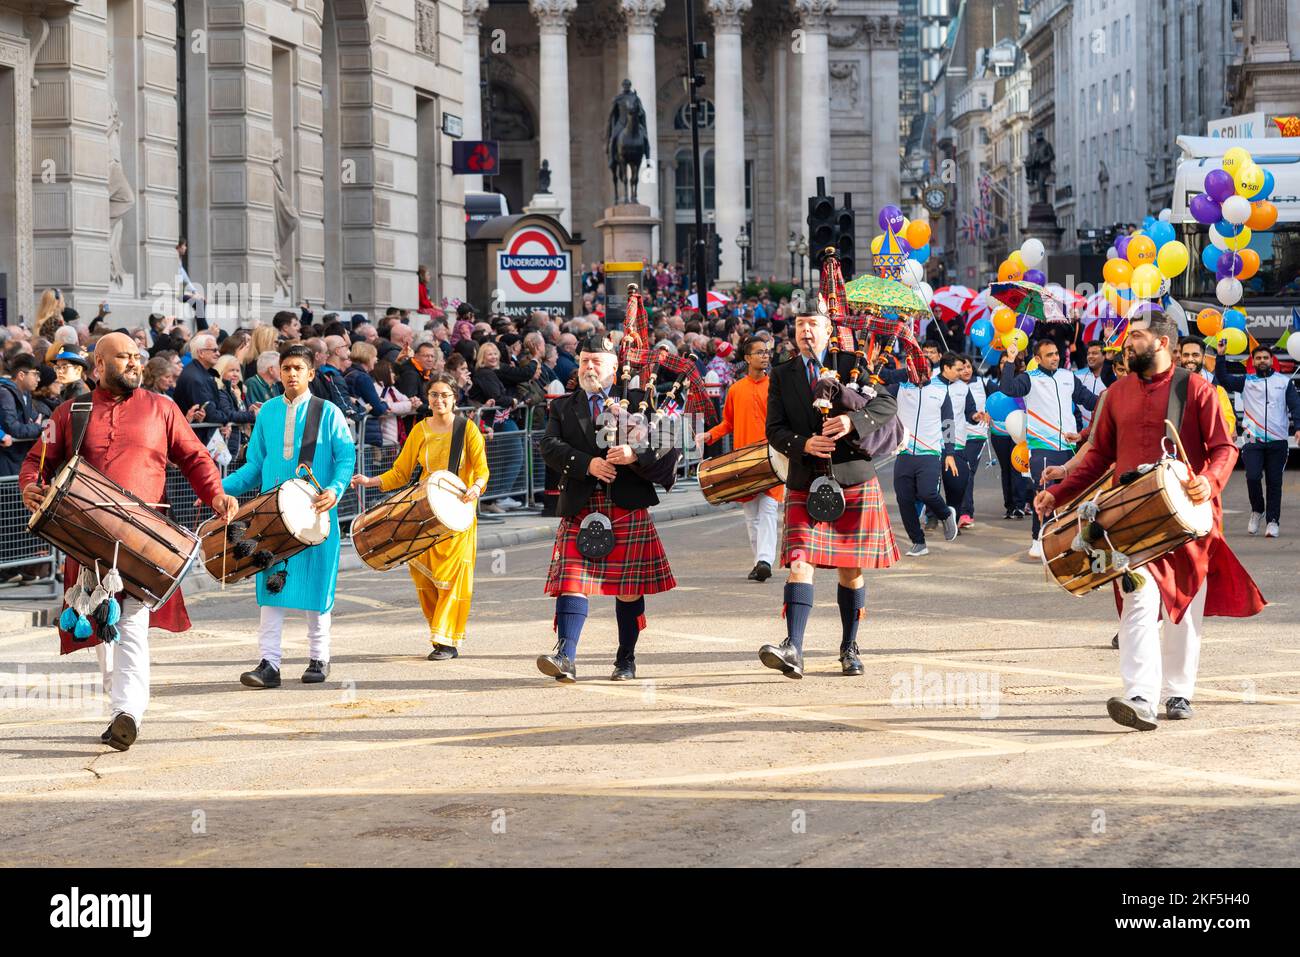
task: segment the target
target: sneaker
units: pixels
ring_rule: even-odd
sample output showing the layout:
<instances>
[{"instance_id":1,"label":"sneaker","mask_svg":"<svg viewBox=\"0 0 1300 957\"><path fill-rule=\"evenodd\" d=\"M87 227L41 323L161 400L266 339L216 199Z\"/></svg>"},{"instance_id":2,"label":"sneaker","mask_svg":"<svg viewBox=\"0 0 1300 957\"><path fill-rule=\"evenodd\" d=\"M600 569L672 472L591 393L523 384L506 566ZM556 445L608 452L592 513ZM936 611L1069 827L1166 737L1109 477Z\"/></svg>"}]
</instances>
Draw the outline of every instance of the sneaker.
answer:
<instances>
[{"instance_id":1,"label":"sneaker","mask_svg":"<svg viewBox=\"0 0 1300 957\"><path fill-rule=\"evenodd\" d=\"M1150 704L1140 697L1128 699L1116 696L1107 701L1107 710L1109 715L1116 723L1141 731L1149 731L1158 729L1156 712Z\"/></svg>"},{"instance_id":2,"label":"sneaker","mask_svg":"<svg viewBox=\"0 0 1300 957\"><path fill-rule=\"evenodd\" d=\"M499 503L501 507L507 510L516 510L524 507L523 503L510 497L506 497L499 500Z\"/></svg>"},{"instance_id":3,"label":"sneaker","mask_svg":"<svg viewBox=\"0 0 1300 957\"><path fill-rule=\"evenodd\" d=\"M1030 546L1028 554L1031 558L1042 559L1043 555L1042 544L1041 540L1035 539Z\"/></svg>"},{"instance_id":4,"label":"sneaker","mask_svg":"<svg viewBox=\"0 0 1300 957\"><path fill-rule=\"evenodd\" d=\"M973 518L969 515L961 515L958 520L958 525L959 529L972 527L975 524Z\"/></svg>"},{"instance_id":5,"label":"sneaker","mask_svg":"<svg viewBox=\"0 0 1300 957\"><path fill-rule=\"evenodd\" d=\"M1259 528L1263 521L1264 517L1264 513L1251 512L1247 528L1248 534L1253 535L1258 534Z\"/></svg>"},{"instance_id":6,"label":"sneaker","mask_svg":"<svg viewBox=\"0 0 1300 957\"><path fill-rule=\"evenodd\" d=\"M955 508L949 507L948 511L943 520L944 536L945 540L949 542L953 541L958 535L959 531L957 514Z\"/></svg>"},{"instance_id":7,"label":"sneaker","mask_svg":"<svg viewBox=\"0 0 1300 957\"><path fill-rule=\"evenodd\" d=\"M933 531L937 529L939 524L938 519L932 516L928 516L924 526L927 531Z\"/></svg>"},{"instance_id":8,"label":"sneaker","mask_svg":"<svg viewBox=\"0 0 1300 957\"><path fill-rule=\"evenodd\" d=\"M928 548L925 543L921 543L917 544L913 544L905 554L908 557L922 557L929 554Z\"/></svg>"},{"instance_id":9,"label":"sneaker","mask_svg":"<svg viewBox=\"0 0 1300 957\"><path fill-rule=\"evenodd\" d=\"M1005 512L1004 516L1004 520L1011 520L1016 517L1014 509L1008 508Z\"/></svg>"},{"instance_id":10,"label":"sneaker","mask_svg":"<svg viewBox=\"0 0 1300 957\"><path fill-rule=\"evenodd\" d=\"M1013 510L1012 515L1013 519L1022 520L1027 516L1026 510L1021 508L1017 508Z\"/></svg>"},{"instance_id":11,"label":"sneaker","mask_svg":"<svg viewBox=\"0 0 1300 957\"><path fill-rule=\"evenodd\" d=\"M1188 699L1181 697L1174 696L1167 699L1166 704L1166 718L1169 720L1181 720L1190 719L1193 715L1193 710Z\"/></svg>"},{"instance_id":12,"label":"sneaker","mask_svg":"<svg viewBox=\"0 0 1300 957\"><path fill-rule=\"evenodd\" d=\"M492 514L500 514L505 511L497 501L483 502L479 504L479 511L483 513Z\"/></svg>"},{"instance_id":13,"label":"sneaker","mask_svg":"<svg viewBox=\"0 0 1300 957\"><path fill-rule=\"evenodd\" d=\"M1279 537L1280 528L1278 522L1268 522L1266 530L1265 537L1274 538Z\"/></svg>"}]
</instances>

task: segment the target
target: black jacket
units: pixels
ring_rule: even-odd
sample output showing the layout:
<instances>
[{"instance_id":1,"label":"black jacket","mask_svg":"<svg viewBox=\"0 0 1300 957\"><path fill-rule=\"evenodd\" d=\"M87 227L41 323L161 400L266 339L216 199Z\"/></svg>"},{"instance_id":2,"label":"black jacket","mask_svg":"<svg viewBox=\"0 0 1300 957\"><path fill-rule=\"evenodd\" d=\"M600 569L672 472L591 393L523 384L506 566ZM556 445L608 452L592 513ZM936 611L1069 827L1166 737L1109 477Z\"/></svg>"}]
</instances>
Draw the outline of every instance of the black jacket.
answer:
<instances>
[{"instance_id":1,"label":"black jacket","mask_svg":"<svg viewBox=\"0 0 1300 957\"><path fill-rule=\"evenodd\" d=\"M596 424L592 418L587 393L579 390L555 400L551 405L541 451L547 466L560 475L558 514L564 517L576 516L585 506L600 482L587 472L592 458L604 458L608 450L598 445ZM625 509L647 508L659 502L653 483L639 474L630 466L617 466L617 473L609 491L615 505ZM643 467L650 467L662 456L672 451L671 446L661 444L659 448L648 448L638 453L638 463ZM643 398L643 392L633 391L628 394L630 408L636 409Z\"/></svg>"},{"instance_id":2,"label":"black jacket","mask_svg":"<svg viewBox=\"0 0 1300 957\"><path fill-rule=\"evenodd\" d=\"M808 439L822 432L823 416L812 404L813 399L802 355L773 368L771 375L766 426L767 439L770 445L790 459L786 486L797 491L807 491L815 478L826 474L826 460L807 455L803 450ZM860 485L875 474L868 455L857 446L856 441L889 424L897 413L897 400L882 389L862 412L848 414L857 434L851 433L837 441L831 460L833 476L842 486ZM840 354L838 370L843 380L848 382L848 372L854 360L851 356Z\"/></svg>"},{"instance_id":3,"label":"black jacket","mask_svg":"<svg viewBox=\"0 0 1300 957\"><path fill-rule=\"evenodd\" d=\"M43 426L35 421L40 413L30 393L23 393L11 378L0 379L0 434L12 435L14 442L8 447L0 447L0 475L17 475L28 450L43 431Z\"/></svg>"}]
</instances>

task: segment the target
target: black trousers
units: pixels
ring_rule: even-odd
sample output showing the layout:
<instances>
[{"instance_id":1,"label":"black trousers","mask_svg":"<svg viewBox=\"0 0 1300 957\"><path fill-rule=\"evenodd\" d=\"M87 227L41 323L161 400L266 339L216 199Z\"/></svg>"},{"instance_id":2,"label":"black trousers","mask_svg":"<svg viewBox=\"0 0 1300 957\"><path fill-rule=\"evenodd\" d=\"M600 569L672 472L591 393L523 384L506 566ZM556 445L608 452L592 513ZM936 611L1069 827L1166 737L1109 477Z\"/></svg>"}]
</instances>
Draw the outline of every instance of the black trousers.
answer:
<instances>
[{"instance_id":1,"label":"black trousers","mask_svg":"<svg viewBox=\"0 0 1300 957\"><path fill-rule=\"evenodd\" d=\"M1245 468L1248 492L1252 512L1264 513L1266 522L1280 522L1280 512L1284 474L1289 452L1287 440L1247 442L1242 449L1241 456Z\"/></svg>"},{"instance_id":2,"label":"black trousers","mask_svg":"<svg viewBox=\"0 0 1300 957\"><path fill-rule=\"evenodd\" d=\"M916 455L904 453L897 456L894 466L894 486L901 516L909 538L913 544L925 544L925 536L918 513L918 503L923 503L937 516L947 515L947 508L940 492L940 473L942 469L942 455Z\"/></svg>"},{"instance_id":3,"label":"black trousers","mask_svg":"<svg viewBox=\"0 0 1300 957\"><path fill-rule=\"evenodd\" d=\"M989 438L1000 466L1002 491L1005 510L1018 509L1027 510L1032 500L1032 486L1029 480L1014 469L1011 463L1011 457L1014 444L1010 436L994 434Z\"/></svg>"}]
</instances>

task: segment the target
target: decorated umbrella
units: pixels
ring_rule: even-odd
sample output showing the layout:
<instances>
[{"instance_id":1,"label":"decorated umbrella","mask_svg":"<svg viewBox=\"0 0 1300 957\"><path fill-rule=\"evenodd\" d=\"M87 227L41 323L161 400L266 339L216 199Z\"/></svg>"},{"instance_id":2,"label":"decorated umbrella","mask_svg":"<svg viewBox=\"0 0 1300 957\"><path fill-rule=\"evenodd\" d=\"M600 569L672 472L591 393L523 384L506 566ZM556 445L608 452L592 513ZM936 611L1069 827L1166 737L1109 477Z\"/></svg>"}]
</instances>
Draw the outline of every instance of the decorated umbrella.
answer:
<instances>
[{"instance_id":1,"label":"decorated umbrella","mask_svg":"<svg viewBox=\"0 0 1300 957\"><path fill-rule=\"evenodd\" d=\"M867 274L849 281L845 286L845 295L848 303L860 310L879 317L892 316L903 318L928 318L931 314L929 308L917 293L902 282Z\"/></svg>"},{"instance_id":2,"label":"decorated umbrella","mask_svg":"<svg viewBox=\"0 0 1300 957\"><path fill-rule=\"evenodd\" d=\"M719 292L709 290L707 297L707 301L708 311L720 308L731 301L731 298ZM688 297L688 301L691 307L698 309L698 293L693 293Z\"/></svg>"},{"instance_id":3,"label":"decorated umbrella","mask_svg":"<svg viewBox=\"0 0 1300 957\"><path fill-rule=\"evenodd\" d=\"M1048 283L1043 287L1044 291L1061 303L1067 315L1076 314L1085 307L1087 301L1084 296L1057 283Z\"/></svg>"},{"instance_id":4,"label":"decorated umbrella","mask_svg":"<svg viewBox=\"0 0 1300 957\"><path fill-rule=\"evenodd\" d=\"M972 301L965 312L965 333L969 334L974 323L980 320L991 318L992 310L987 289L978 293Z\"/></svg>"},{"instance_id":5,"label":"decorated umbrella","mask_svg":"<svg viewBox=\"0 0 1300 957\"><path fill-rule=\"evenodd\" d=\"M1044 287L1037 284L1023 281L995 282L990 286L989 293L991 298L1015 311L1019 315L1029 316L1036 321L1055 322L1064 322L1068 321L1062 307L1062 303L1051 295L1044 292Z\"/></svg>"},{"instance_id":6,"label":"decorated umbrella","mask_svg":"<svg viewBox=\"0 0 1300 957\"><path fill-rule=\"evenodd\" d=\"M938 318L947 321L964 314L977 294L975 290L962 285L951 285L935 290L930 306Z\"/></svg>"}]
</instances>

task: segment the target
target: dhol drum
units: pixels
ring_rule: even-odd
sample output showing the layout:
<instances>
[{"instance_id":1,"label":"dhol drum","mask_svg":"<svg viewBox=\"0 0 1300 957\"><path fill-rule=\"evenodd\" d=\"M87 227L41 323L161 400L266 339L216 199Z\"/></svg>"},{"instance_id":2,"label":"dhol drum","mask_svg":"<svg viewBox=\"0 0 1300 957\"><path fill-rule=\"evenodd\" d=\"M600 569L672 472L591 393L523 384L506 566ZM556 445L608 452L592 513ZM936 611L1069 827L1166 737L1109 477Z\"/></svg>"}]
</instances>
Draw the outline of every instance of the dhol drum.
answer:
<instances>
[{"instance_id":1,"label":"dhol drum","mask_svg":"<svg viewBox=\"0 0 1300 957\"><path fill-rule=\"evenodd\" d=\"M703 462L697 472L702 493L710 504L718 505L761 494L783 483L784 476L777 473L777 458L786 459L772 450L765 441L740 448L729 453Z\"/></svg>"},{"instance_id":2,"label":"dhol drum","mask_svg":"<svg viewBox=\"0 0 1300 957\"><path fill-rule=\"evenodd\" d=\"M1126 474L1106 488L1104 479L1044 523L1041 536L1044 565L1059 585L1079 597L1165 555L1184 544L1210 533L1213 526L1213 501L1193 504L1182 486L1191 472L1179 459L1166 458L1155 464Z\"/></svg>"},{"instance_id":3,"label":"dhol drum","mask_svg":"<svg viewBox=\"0 0 1300 957\"><path fill-rule=\"evenodd\" d=\"M115 553L125 592L153 610L164 604L178 587L200 551L198 537L120 486L76 455L60 469L42 503L29 520L29 530L82 565L93 568L97 561L103 573L112 568Z\"/></svg>"},{"instance_id":4,"label":"dhol drum","mask_svg":"<svg viewBox=\"0 0 1300 957\"><path fill-rule=\"evenodd\" d=\"M224 584L240 581L325 541L330 533L330 512L317 513L313 505L317 492L306 480L290 479L276 488L261 494L240 507L230 525L211 519L200 528L204 566L212 576Z\"/></svg>"},{"instance_id":5,"label":"dhol drum","mask_svg":"<svg viewBox=\"0 0 1300 957\"><path fill-rule=\"evenodd\" d=\"M451 471L439 470L430 474L426 480L406 488L367 510L354 520L351 527L351 537L358 554L367 565L376 570L385 571L410 561L434 545L469 528L474 520L476 505L461 500L467 489L463 481Z\"/></svg>"}]
</instances>

